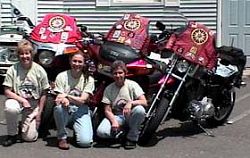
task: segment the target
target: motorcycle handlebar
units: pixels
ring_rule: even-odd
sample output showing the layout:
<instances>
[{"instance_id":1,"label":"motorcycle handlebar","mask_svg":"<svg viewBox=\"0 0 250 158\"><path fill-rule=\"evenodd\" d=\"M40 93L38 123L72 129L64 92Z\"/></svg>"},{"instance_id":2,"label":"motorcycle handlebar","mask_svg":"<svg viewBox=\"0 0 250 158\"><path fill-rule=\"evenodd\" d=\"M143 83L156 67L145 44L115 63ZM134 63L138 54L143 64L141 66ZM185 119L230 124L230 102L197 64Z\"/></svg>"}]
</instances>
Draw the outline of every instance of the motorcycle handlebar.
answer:
<instances>
[{"instance_id":1,"label":"motorcycle handlebar","mask_svg":"<svg viewBox=\"0 0 250 158\"><path fill-rule=\"evenodd\" d=\"M168 68L168 65L166 63L159 61L151 59L148 57L144 55L142 55L143 58L156 69L160 71L161 73L165 73L167 68Z\"/></svg>"},{"instance_id":2,"label":"motorcycle handlebar","mask_svg":"<svg viewBox=\"0 0 250 158\"><path fill-rule=\"evenodd\" d=\"M19 18L18 16L17 21L26 21L28 24L30 28L36 27L35 26L30 19L30 18L23 16L20 17Z\"/></svg>"},{"instance_id":3,"label":"motorcycle handlebar","mask_svg":"<svg viewBox=\"0 0 250 158\"><path fill-rule=\"evenodd\" d=\"M83 45L96 44L102 44L103 43L103 39L94 38L90 37L83 37L82 40Z\"/></svg>"}]
</instances>

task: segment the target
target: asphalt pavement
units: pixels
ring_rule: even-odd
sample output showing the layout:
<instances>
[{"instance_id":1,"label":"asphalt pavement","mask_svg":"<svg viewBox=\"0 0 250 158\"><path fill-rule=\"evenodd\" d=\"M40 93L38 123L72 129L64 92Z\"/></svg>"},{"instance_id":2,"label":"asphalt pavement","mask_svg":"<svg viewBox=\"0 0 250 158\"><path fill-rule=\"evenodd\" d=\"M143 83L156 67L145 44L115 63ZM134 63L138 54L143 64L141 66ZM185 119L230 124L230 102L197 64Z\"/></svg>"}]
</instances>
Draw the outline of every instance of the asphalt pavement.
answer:
<instances>
[{"instance_id":1,"label":"asphalt pavement","mask_svg":"<svg viewBox=\"0 0 250 158\"><path fill-rule=\"evenodd\" d=\"M9 147L4 147L0 146L0 158L25 158L29 157L44 158L50 157L57 158L65 157L76 158L86 157L91 158L137 158L141 157L146 158L218 158L235 158L239 157L244 158L249 158L250 152L250 134L249 130L250 126L250 109L249 105L250 99L250 80L246 75L244 78L248 85L244 88L237 90L237 99L235 108L230 118L229 123L214 129L206 129L214 135L214 137L207 136L205 133L190 124L180 122L176 120L171 120L162 125L158 130L155 137L150 142L147 146L139 146L133 150L126 150L121 147L119 148L113 148L106 146L93 145L93 147L87 148L79 148L71 144L70 146L70 150L64 151L57 148L56 131L54 130L50 130L51 134L46 140L39 139L35 142L32 143L22 142L17 143ZM6 136L6 125L0 124L0 145ZM4 120L3 110L4 96L0 94L0 103L2 104L0 107L0 120ZM69 135L72 139L72 131L69 129Z\"/></svg>"}]
</instances>

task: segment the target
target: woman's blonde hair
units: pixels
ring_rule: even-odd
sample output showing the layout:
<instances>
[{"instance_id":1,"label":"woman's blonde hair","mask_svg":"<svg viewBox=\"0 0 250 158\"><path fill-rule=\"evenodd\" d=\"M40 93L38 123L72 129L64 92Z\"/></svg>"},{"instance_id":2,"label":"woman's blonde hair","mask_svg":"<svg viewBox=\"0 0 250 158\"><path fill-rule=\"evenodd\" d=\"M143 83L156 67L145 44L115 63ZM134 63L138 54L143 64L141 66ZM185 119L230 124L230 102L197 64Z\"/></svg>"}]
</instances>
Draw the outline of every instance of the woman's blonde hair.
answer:
<instances>
[{"instance_id":1,"label":"woman's blonde hair","mask_svg":"<svg viewBox=\"0 0 250 158\"><path fill-rule=\"evenodd\" d=\"M17 50L17 54L18 54L23 51L28 51L33 55L34 54L34 50L31 42L25 39L22 39L22 40L18 42Z\"/></svg>"}]
</instances>

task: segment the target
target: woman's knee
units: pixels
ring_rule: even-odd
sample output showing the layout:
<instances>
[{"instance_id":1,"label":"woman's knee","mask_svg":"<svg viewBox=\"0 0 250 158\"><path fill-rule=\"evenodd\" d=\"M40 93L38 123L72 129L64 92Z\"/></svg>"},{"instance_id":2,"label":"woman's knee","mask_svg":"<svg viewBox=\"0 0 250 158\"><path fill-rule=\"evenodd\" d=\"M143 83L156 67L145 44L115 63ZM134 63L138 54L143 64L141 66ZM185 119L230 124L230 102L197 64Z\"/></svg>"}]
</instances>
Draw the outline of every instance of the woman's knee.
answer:
<instances>
[{"instance_id":1,"label":"woman's knee","mask_svg":"<svg viewBox=\"0 0 250 158\"><path fill-rule=\"evenodd\" d=\"M101 138L106 138L109 134L109 133L106 129L102 128L99 126L98 127L96 131L96 135Z\"/></svg>"},{"instance_id":2,"label":"woman's knee","mask_svg":"<svg viewBox=\"0 0 250 158\"><path fill-rule=\"evenodd\" d=\"M24 132L26 133L22 133L22 139L27 142L33 142L37 140L38 136L38 132Z\"/></svg>"},{"instance_id":3,"label":"woman's knee","mask_svg":"<svg viewBox=\"0 0 250 158\"><path fill-rule=\"evenodd\" d=\"M56 114L63 113L64 109L63 106L59 105L56 105L54 108L54 114Z\"/></svg>"},{"instance_id":4,"label":"woman's knee","mask_svg":"<svg viewBox=\"0 0 250 158\"><path fill-rule=\"evenodd\" d=\"M92 136L88 136L84 135L86 136L82 135L80 135L78 136L80 137L76 138L76 142L78 146L83 147L90 147L93 141L93 140Z\"/></svg>"},{"instance_id":5,"label":"woman's knee","mask_svg":"<svg viewBox=\"0 0 250 158\"><path fill-rule=\"evenodd\" d=\"M21 112L20 104L18 103L19 102L13 99L8 99L7 101L6 99L5 106L4 110L6 113L17 114Z\"/></svg>"},{"instance_id":6,"label":"woman's knee","mask_svg":"<svg viewBox=\"0 0 250 158\"><path fill-rule=\"evenodd\" d=\"M110 137L111 125L108 121L107 119L104 119L100 124L97 129L96 131L96 135L101 138L108 138Z\"/></svg>"},{"instance_id":7,"label":"woman's knee","mask_svg":"<svg viewBox=\"0 0 250 158\"><path fill-rule=\"evenodd\" d=\"M24 141L31 142L36 141L38 137L38 132L36 126L36 120L32 120L32 121L27 118L23 123L22 126L22 138Z\"/></svg>"},{"instance_id":8,"label":"woman's knee","mask_svg":"<svg viewBox=\"0 0 250 158\"><path fill-rule=\"evenodd\" d=\"M142 106L140 105L135 106L132 110L132 113L135 114L141 115L145 115L145 108Z\"/></svg>"}]
</instances>

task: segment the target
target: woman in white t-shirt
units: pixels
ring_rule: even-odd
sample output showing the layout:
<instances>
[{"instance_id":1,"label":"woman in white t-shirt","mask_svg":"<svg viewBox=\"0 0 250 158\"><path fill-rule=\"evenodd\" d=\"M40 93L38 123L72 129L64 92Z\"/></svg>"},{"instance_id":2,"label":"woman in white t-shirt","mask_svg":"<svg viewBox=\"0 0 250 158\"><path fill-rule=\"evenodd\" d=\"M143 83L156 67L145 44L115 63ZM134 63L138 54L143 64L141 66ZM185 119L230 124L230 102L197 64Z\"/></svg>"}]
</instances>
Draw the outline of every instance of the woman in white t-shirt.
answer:
<instances>
[{"instance_id":1,"label":"woman in white t-shirt","mask_svg":"<svg viewBox=\"0 0 250 158\"><path fill-rule=\"evenodd\" d=\"M31 142L36 140L38 136L37 130L39 126L41 118L41 114L43 110L46 97L46 93L49 88L49 85L46 72L42 67L33 61L33 48L31 43L27 40L23 40L18 43L17 50L19 61L8 69L5 79L3 83L5 96L7 97L4 110L6 118L7 126L7 131L8 135L7 139L3 141L3 146L9 146L16 143L17 136L18 130L17 126L18 114L22 113L22 127L21 131L23 140Z\"/></svg>"},{"instance_id":2,"label":"woman in white t-shirt","mask_svg":"<svg viewBox=\"0 0 250 158\"><path fill-rule=\"evenodd\" d=\"M66 125L72 125L75 133L76 139L76 143L81 147L89 147L93 140L93 132L90 111L88 106L86 103L90 96L93 92L95 87L94 84L94 80L85 70L85 58L82 52L78 52L73 54L70 59L70 63L71 69L63 72L59 73L56 78L54 91L58 94L55 100L56 104L54 111L54 115L55 121L57 128L58 146L60 149L67 150L69 149L69 145L67 141L67 136Z\"/></svg>"},{"instance_id":3,"label":"woman in white t-shirt","mask_svg":"<svg viewBox=\"0 0 250 158\"><path fill-rule=\"evenodd\" d=\"M128 125L128 131L126 135L126 140L124 148L127 149L134 149L138 140L139 136L139 131L141 124L145 118L145 111L144 107L148 105L143 91L139 84L134 81L125 78L127 71L124 61L117 60L112 64L111 68L113 76L114 82L109 85L105 89L103 96L102 103L104 103L104 107L105 117L102 121L97 129L97 135L102 138L112 138L116 137L113 133L117 134L116 132L121 130L124 126Z\"/></svg>"}]
</instances>

